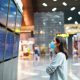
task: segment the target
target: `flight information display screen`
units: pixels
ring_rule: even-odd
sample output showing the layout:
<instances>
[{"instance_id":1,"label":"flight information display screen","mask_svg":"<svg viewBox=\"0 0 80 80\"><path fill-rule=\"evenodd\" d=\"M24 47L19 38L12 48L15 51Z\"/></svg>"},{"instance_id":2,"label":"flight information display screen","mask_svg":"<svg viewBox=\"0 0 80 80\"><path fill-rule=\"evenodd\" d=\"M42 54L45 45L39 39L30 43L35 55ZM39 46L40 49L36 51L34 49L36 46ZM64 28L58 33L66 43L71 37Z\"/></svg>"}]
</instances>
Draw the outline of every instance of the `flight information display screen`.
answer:
<instances>
[{"instance_id":1,"label":"flight information display screen","mask_svg":"<svg viewBox=\"0 0 80 80\"><path fill-rule=\"evenodd\" d=\"M7 18L8 10L8 0L0 0L0 23L3 23L1 24L6 25Z\"/></svg>"},{"instance_id":2,"label":"flight information display screen","mask_svg":"<svg viewBox=\"0 0 80 80\"><path fill-rule=\"evenodd\" d=\"M16 17L16 12L17 8L13 1L14 0L10 0L10 11L8 17L8 28L9 28L14 31L15 27Z\"/></svg>"},{"instance_id":3,"label":"flight information display screen","mask_svg":"<svg viewBox=\"0 0 80 80\"><path fill-rule=\"evenodd\" d=\"M5 43L6 31L4 28L0 27L0 61L3 61L3 59L5 48Z\"/></svg>"},{"instance_id":4,"label":"flight information display screen","mask_svg":"<svg viewBox=\"0 0 80 80\"><path fill-rule=\"evenodd\" d=\"M11 32L7 32L6 42L5 46L5 50L4 59L6 60L7 59L11 59L13 54L14 41L14 34Z\"/></svg>"},{"instance_id":5,"label":"flight information display screen","mask_svg":"<svg viewBox=\"0 0 80 80\"><path fill-rule=\"evenodd\" d=\"M15 35L14 42L14 46L13 57L17 57L19 52L19 35Z\"/></svg>"}]
</instances>

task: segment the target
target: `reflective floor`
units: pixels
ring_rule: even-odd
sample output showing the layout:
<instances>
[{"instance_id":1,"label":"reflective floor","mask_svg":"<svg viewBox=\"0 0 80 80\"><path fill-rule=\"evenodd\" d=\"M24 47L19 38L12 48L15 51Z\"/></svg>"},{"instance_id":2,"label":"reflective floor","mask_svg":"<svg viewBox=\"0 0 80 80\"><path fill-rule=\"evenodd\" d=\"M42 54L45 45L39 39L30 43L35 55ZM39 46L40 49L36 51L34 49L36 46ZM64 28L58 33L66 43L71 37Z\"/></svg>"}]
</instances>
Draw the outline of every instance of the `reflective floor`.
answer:
<instances>
[{"instance_id":1,"label":"reflective floor","mask_svg":"<svg viewBox=\"0 0 80 80\"><path fill-rule=\"evenodd\" d=\"M18 69L18 80L49 80L49 77L45 70L46 70L47 65L51 62L50 61L49 55L47 55L42 57L41 56L40 61L34 61L33 59L31 60L25 60L27 59L23 60L19 60ZM68 80L80 80L80 59L73 58L75 59L68 59L68 74L67 77L68 75Z\"/></svg>"}]
</instances>

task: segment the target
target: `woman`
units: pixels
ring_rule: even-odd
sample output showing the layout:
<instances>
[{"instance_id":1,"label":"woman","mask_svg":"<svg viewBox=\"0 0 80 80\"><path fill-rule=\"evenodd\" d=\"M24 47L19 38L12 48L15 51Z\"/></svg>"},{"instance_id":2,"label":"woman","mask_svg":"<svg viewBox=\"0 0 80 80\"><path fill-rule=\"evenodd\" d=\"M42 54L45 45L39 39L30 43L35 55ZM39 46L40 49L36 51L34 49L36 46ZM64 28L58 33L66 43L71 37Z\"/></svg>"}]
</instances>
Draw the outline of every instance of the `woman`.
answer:
<instances>
[{"instance_id":1,"label":"woman","mask_svg":"<svg viewBox=\"0 0 80 80\"><path fill-rule=\"evenodd\" d=\"M50 76L50 80L67 80L67 60L66 59L68 58L67 53L63 50L65 50L64 47L64 42L63 44L64 40L63 42L62 38L59 37L55 38L54 42L55 40L55 47L56 45L55 51L56 55L54 59L52 60L51 64L47 67L46 71Z\"/></svg>"}]
</instances>

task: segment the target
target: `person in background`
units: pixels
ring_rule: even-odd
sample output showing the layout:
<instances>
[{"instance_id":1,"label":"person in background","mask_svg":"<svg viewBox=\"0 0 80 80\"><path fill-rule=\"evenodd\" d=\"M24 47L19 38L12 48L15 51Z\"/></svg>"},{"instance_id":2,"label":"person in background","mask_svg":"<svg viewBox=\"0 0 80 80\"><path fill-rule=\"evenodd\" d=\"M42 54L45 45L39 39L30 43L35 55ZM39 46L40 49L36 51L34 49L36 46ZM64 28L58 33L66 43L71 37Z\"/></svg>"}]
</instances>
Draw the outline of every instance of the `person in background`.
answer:
<instances>
[{"instance_id":1,"label":"person in background","mask_svg":"<svg viewBox=\"0 0 80 80\"><path fill-rule=\"evenodd\" d=\"M55 41L55 47L56 45L54 52L55 50L56 57L55 55L55 59L54 57L52 61L50 64L46 69L46 71L50 76L50 80L67 80L67 59L68 57L67 52L66 54L64 47L65 49L64 45L63 41L64 42L62 38L60 37L56 37L54 41Z\"/></svg>"},{"instance_id":2,"label":"person in background","mask_svg":"<svg viewBox=\"0 0 80 80\"><path fill-rule=\"evenodd\" d=\"M40 50L38 45L37 44L34 48L34 59L37 61L41 60L40 59Z\"/></svg>"},{"instance_id":3,"label":"person in background","mask_svg":"<svg viewBox=\"0 0 80 80\"><path fill-rule=\"evenodd\" d=\"M51 43L50 41L49 48L50 58L52 61L52 57L54 56L54 50L55 46L53 40Z\"/></svg>"}]
</instances>

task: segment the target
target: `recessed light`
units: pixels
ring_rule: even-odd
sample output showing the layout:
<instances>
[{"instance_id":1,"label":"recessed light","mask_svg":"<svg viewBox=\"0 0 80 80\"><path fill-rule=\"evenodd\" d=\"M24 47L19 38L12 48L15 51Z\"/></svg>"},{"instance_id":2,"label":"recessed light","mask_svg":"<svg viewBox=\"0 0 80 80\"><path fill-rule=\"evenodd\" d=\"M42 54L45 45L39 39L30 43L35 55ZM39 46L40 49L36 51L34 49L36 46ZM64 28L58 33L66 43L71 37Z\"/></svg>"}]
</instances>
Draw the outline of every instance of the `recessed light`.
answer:
<instances>
[{"instance_id":1,"label":"recessed light","mask_svg":"<svg viewBox=\"0 0 80 80\"><path fill-rule=\"evenodd\" d=\"M57 9L58 8L53 8L52 11L56 11Z\"/></svg>"},{"instance_id":2,"label":"recessed light","mask_svg":"<svg viewBox=\"0 0 80 80\"><path fill-rule=\"evenodd\" d=\"M80 11L78 13L80 16Z\"/></svg>"},{"instance_id":3,"label":"recessed light","mask_svg":"<svg viewBox=\"0 0 80 80\"><path fill-rule=\"evenodd\" d=\"M60 25L63 23L59 22Z\"/></svg>"},{"instance_id":4,"label":"recessed light","mask_svg":"<svg viewBox=\"0 0 80 80\"><path fill-rule=\"evenodd\" d=\"M46 24L44 21L43 23L44 27Z\"/></svg>"},{"instance_id":5,"label":"recessed light","mask_svg":"<svg viewBox=\"0 0 80 80\"><path fill-rule=\"evenodd\" d=\"M43 3L42 5L46 7L48 6L47 3Z\"/></svg>"},{"instance_id":6,"label":"recessed light","mask_svg":"<svg viewBox=\"0 0 80 80\"><path fill-rule=\"evenodd\" d=\"M70 17L69 16L68 21L72 20L72 17Z\"/></svg>"},{"instance_id":7,"label":"recessed light","mask_svg":"<svg viewBox=\"0 0 80 80\"><path fill-rule=\"evenodd\" d=\"M55 2L58 0L53 0Z\"/></svg>"},{"instance_id":8,"label":"recessed light","mask_svg":"<svg viewBox=\"0 0 80 80\"><path fill-rule=\"evenodd\" d=\"M77 8L73 7L69 10L73 11Z\"/></svg>"},{"instance_id":9,"label":"recessed light","mask_svg":"<svg viewBox=\"0 0 80 80\"><path fill-rule=\"evenodd\" d=\"M75 20L75 24L78 24L77 20L76 22Z\"/></svg>"},{"instance_id":10,"label":"recessed light","mask_svg":"<svg viewBox=\"0 0 80 80\"><path fill-rule=\"evenodd\" d=\"M45 34L45 32L41 30L40 33L41 34Z\"/></svg>"},{"instance_id":11,"label":"recessed light","mask_svg":"<svg viewBox=\"0 0 80 80\"><path fill-rule=\"evenodd\" d=\"M67 3L65 2L63 2L62 5L67 6Z\"/></svg>"}]
</instances>

